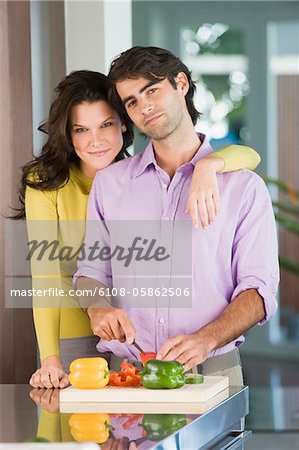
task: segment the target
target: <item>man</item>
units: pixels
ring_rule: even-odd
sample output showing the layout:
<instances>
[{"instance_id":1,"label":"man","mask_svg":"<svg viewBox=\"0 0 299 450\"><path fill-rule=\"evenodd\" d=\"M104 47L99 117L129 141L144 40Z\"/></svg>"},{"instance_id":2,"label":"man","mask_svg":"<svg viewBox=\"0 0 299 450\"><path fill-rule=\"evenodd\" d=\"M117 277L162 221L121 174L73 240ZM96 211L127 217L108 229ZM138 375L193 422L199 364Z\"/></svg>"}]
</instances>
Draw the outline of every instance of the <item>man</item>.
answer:
<instances>
[{"instance_id":1,"label":"man","mask_svg":"<svg viewBox=\"0 0 299 450\"><path fill-rule=\"evenodd\" d=\"M99 296L87 310L94 333L102 338L98 347L99 352L110 351L119 356L133 358L131 343L135 340L144 348L157 351L157 357L164 360L177 360L184 364L185 371L198 367L201 372L207 374L221 373L230 376L230 384L242 385L242 373L237 348L244 340L242 334L256 324L265 322L273 315L277 307L275 297L278 281L278 272L276 230L269 194L262 180L255 174L246 170L233 173L219 174L218 179L222 203L221 212L209 230L193 229L192 236L193 266L192 271L192 305L185 308L128 308L123 304L119 307L112 307L107 296ZM195 88L188 68L176 57L166 50L152 47L135 47L123 53L112 62L109 75L114 87L110 96L117 108L125 108L128 115L141 132L151 138L151 142L143 153L113 165L97 174L91 191L88 209L88 219L102 222L103 242L109 242L108 220L146 220L171 221L186 219L185 208L190 180L196 161L213 152L205 136L195 132L194 126L199 115L194 106L193 97ZM114 285L113 272L109 266L100 266L98 261L82 261L75 276L77 289ZM86 242L93 240L87 226Z\"/></svg>"}]
</instances>

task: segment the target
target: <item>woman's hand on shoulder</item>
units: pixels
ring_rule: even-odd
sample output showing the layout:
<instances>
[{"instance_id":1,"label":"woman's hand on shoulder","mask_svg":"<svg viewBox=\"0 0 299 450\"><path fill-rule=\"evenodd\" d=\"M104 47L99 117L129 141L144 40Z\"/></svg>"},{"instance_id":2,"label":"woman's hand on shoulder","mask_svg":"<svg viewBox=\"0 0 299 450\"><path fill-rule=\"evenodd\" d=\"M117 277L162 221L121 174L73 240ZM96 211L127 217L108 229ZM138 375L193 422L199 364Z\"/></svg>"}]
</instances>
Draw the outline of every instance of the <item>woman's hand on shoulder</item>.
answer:
<instances>
[{"instance_id":1,"label":"woman's hand on shoulder","mask_svg":"<svg viewBox=\"0 0 299 450\"><path fill-rule=\"evenodd\" d=\"M220 199L217 178L216 174L222 170L224 166L223 160L214 156L208 156L196 162L191 182L186 212L191 214L193 224L195 228L199 227L199 220L202 228L206 228L207 226L212 224L216 216L220 211Z\"/></svg>"},{"instance_id":2,"label":"woman's hand on shoulder","mask_svg":"<svg viewBox=\"0 0 299 450\"><path fill-rule=\"evenodd\" d=\"M194 227L198 228L200 220L201 227L205 229L207 226L212 224L216 216L220 211L220 199L217 178L216 174L222 170L224 166L223 160L214 156L208 156L196 162L191 182L186 212L191 214Z\"/></svg>"},{"instance_id":3,"label":"woman's hand on shoulder","mask_svg":"<svg viewBox=\"0 0 299 450\"><path fill-rule=\"evenodd\" d=\"M37 369L32 375L28 383L35 388L57 388L64 389L68 384L68 375L63 370L61 365L60 360L57 356L49 356L42 361L41 368Z\"/></svg>"}]
</instances>

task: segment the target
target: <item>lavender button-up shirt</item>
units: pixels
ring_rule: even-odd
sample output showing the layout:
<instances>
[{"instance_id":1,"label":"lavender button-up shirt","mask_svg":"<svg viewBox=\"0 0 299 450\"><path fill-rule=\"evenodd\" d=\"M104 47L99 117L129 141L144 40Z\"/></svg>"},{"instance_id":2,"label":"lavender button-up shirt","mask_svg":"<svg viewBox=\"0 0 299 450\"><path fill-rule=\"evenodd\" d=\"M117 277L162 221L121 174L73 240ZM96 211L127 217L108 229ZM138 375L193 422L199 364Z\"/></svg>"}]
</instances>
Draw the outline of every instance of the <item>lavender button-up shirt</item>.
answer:
<instances>
[{"instance_id":1,"label":"lavender button-up shirt","mask_svg":"<svg viewBox=\"0 0 299 450\"><path fill-rule=\"evenodd\" d=\"M205 229L192 229L192 305L178 308L162 308L156 307L142 308L122 306L136 327L136 341L147 351L158 351L167 338L180 334L191 334L219 316L224 309L244 290L252 288L257 289L264 301L266 316L263 323L275 313L277 307L276 294L279 277L276 228L270 197L264 182L258 175L248 170L242 170L232 173L221 173L217 175L221 199L221 211L212 225ZM156 162L152 144L148 145L144 152L125 160L116 163L98 172L94 180L88 203L87 220L100 220L103 225L101 235L96 238L103 246L109 245L110 234L106 224L111 220L192 220L185 213L190 183L195 163L200 159L211 153L212 149L204 135L200 135L202 144L192 160L179 168L171 180L166 172L161 169ZM109 287L113 286L113 269L108 262L104 265L97 260L85 261L78 262L78 269L74 277L75 281L80 276L90 277ZM135 347L116 341L106 341L102 339L98 345L99 352L110 351L119 356L139 359L139 354ZM245 337L240 336L232 342L212 352L209 357L230 351L243 342ZM85 239L86 246L95 240L95 236L90 236L88 224Z\"/></svg>"}]
</instances>

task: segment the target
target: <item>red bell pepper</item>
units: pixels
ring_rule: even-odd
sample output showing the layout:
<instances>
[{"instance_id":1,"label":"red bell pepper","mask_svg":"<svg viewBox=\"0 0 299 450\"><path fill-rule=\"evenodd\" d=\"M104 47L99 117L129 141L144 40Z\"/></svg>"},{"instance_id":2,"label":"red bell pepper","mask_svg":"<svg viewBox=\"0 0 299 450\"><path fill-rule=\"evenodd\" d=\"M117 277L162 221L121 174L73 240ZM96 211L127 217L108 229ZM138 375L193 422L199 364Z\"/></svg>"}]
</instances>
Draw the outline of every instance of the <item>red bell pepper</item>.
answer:
<instances>
[{"instance_id":1,"label":"red bell pepper","mask_svg":"<svg viewBox=\"0 0 299 450\"><path fill-rule=\"evenodd\" d=\"M138 371L139 373L139 369L137 368L132 364L125 360L121 362L121 373L122 373L133 376L138 376L139 378Z\"/></svg>"},{"instance_id":2,"label":"red bell pepper","mask_svg":"<svg viewBox=\"0 0 299 450\"><path fill-rule=\"evenodd\" d=\"M156 353L152 352L143 352L145 353L140 353L140 356L143 366L145 366L146 362L152 359L156 359Z\"/></svg>"},{"instance_id":3,"label":"red bell pepper","mask_svg":"<svg viewBox=\"0 0 299 450\"><path fill-rule=\"evenodd\" d=\"M122 424L122 427L125 429L129 429L136 421L140 420L143 416L143 414L135 414L130 416L126 422Z\"/></svg>"},{"instance_id":4,"label":"red bell pepper","mask_svg":"<svg viewBox=\"0 0 299 450\"><path fill-rule=\"evenodd\" d=\"M124 387L133 386L139 386L141 383L141 379L140 375L138 375L139 370L132 365L132 364L127 361L123 361L121 364L121 371L119 372L114 372L110 373L109 384L111 385Z\"/></svg>"}]
</instances>

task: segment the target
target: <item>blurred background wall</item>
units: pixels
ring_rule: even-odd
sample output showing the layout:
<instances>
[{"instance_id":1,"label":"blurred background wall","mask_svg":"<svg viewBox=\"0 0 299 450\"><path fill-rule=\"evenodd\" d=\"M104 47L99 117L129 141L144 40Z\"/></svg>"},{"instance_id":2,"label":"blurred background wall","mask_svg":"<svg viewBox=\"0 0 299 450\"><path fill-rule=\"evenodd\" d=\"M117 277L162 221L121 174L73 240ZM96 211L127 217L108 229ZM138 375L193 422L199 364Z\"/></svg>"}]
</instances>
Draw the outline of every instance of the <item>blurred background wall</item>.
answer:
<instances>
[{"instance_id":1,"label":"blurred background wall","mask_svg":"<svg viewBox=\"0 0 299 450\"><path fill-rule=\"evenodd\" d=\"M36 131L39 124L46 118L54 88L64 75L75 69L89 69L107 72L111 60L117 54L133 45L152 45L165 47L177 54L191 68L197 85L196 104L202 115L197 125L198 129L208 134L215 149L230 143L239 143L253 146L261 155L263 160L257 172L270 177L269 184L280 226L280 252L282 265L279 313L266 327L257 327L248 334L243 353L248 356L277 358L298 361L299 325L299 232L298 228L299 204L296 192L299 188L299 108L299 5L297 1L103 1L71 1L0 2L1 25L0 58L8 63L1 64L1 115L0 128L2 160L1 212L7 212L7 206L16 199L17 169L34 154L38 154L43 142L41 133ZM4 296L4 268L1 264L1 368L0 377L2 382L27 382L32 369L32 358L35 353L31 315L22 310L22 328L16 324L15 313L6 309ZM19 339L27 341L32 357L23 357L21 370L15 363ZM142 151L146 142L137 135L134 152ZM14 120L8 113L12 109Z\"/></svg>"},{"instance_id":2,"label":"blurred background wall","mask_svg":"<svg viewBox=\"0 0 299 450\"><path fill-rule=\"evenodd\" d=\"M18 168L32 157L32 99L30 53L30 17L29 4L25 2L0 2L0 145L1 153L0 176L1 182L0 197L1 201L0 244L0 279L1 285L0 308L0 383L19 383L27 381L29 374L36 365L36 353L32 319L32 312L29 310L5 308L5 222L2 215L8 212L8 205L12 205L16 202L19 171Z\"/></svg>"}]
</instances>

